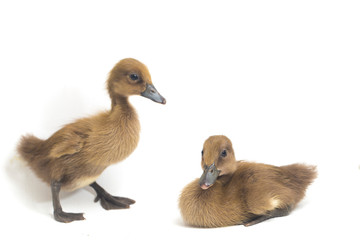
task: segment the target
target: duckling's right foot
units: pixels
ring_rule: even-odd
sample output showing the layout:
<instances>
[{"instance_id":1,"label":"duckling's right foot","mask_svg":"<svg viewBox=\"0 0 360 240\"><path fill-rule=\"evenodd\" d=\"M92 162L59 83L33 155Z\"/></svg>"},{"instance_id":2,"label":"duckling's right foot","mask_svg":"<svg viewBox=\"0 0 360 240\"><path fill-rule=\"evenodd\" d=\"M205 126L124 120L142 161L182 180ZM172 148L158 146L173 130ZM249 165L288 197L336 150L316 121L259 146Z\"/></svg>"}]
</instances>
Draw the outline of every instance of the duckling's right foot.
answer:
<instances>
[{"instance_id":1,"label":"duckling's right foot","mask_svg":"<svg viewBox=\"0 0 360 240\"><path fill-rule=\"evenodd\" d=\"M56 221L67 223L78 220L85 220L84 216L83 218L83 213L68 213L61 211L54 211L54 217Z\"/></svg>"}]
</instances>

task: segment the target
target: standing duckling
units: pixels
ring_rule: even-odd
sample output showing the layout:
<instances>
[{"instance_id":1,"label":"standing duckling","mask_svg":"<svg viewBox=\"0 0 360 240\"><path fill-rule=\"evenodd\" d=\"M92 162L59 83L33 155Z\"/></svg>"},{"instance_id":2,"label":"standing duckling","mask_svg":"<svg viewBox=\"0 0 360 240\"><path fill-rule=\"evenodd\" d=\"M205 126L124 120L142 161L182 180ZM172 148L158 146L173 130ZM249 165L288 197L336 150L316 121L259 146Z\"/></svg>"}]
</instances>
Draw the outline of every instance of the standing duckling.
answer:
<instances>
[{"instance_id":1,"label":"standing duckling","mask_svg":"<svg viewBox=\"0 0 360 240\"><path fill-rule=\"evenodd\" d=\"M295 164L278 167L264 164L241 161L236 161L231 141L226 136L211 136L205 141L202 153L202 158L201 165L204 171L200 179L197 179L186 186L181 193L179 201L179 205L182 216L186 224L198 227L219 227L243 224L248 227L271 218L284 216L288 215L291 211L304 196L307 186L317 177L316 167L299 164Z\"/></svg>"},{"instance_id":2,"label":"standing duckling","mask_svg":"<svg viewBox=\"0 0 360 240\"><path fill-rule=\"evenodd\" d=\"M135 59L127 58L118 62L111 71L107 83L107 87L112 103L110 110L91 117L80 119L63 127L46 140L42 140L32 135L23 136L18 146L18 152L36 174L40 178L51 186L54 211L54 218L60 222L70 222L76 220L84 220L83 213L68 213L63 211L59 199L59 193L62 188L71 191L89 185L95 190L97 195L95 202L99 200L104 209L118 209L127 208L136 201L126 198L113 196L108 193L100 186L95 181L108 166L123 160L131 154L138 144L140 127L137 114L127 98L131 95L140 95L159 103L165 104L166 100L159 94L153 85L150 74L146 66Z\"/></svg>"}]
</instances>

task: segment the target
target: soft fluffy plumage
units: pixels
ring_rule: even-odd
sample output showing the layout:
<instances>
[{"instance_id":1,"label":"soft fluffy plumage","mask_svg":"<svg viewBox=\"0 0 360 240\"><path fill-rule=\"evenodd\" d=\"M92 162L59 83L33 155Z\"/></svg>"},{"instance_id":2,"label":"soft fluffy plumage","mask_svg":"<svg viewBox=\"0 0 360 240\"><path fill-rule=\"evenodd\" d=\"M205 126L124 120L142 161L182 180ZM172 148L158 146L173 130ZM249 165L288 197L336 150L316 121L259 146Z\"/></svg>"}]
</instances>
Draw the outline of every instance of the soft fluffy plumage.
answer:
<instances>
[{"instance_id":1,"label":"soft fluffy plumage","mask_svg":"<svg viewBox=\"0 0 360 240\"><path fill-rule=\"evenodd\" d=\"M107 82L108 91L112 101L112 105L111 110L101 113L91 117L80 119L65 126L51 136L46 140L42 140L32 135L23 136L18 146L18 151L23 158L34 172L43 180L51 185L53 189L62 188L69 190L80 188L93 183L104 170L108 166L123 160L131 154L138 144L140 127L136 111L128 101L129 95L141 95L161 103L165 104L165 100L156 90L152 83L150 74L146 66L140 62L134 59L129 58L122 60L116 64L110 73ZM54 210L56 220L66 222L83 219L82 216L68 216L63 218L56 215L56 211ZM119 204L123 208L135 202L126 200L124 204ZM111 203L115 205L109 208L121 208L114 203ZM100 198L103 204L108 200Z\"/></svg>"},{"instance_id":2,"label":"soft fluffy plumage","mask_svg":"<svg viewBox=\"0 0 360 240\"><path fill-rule=\"evenodd\" d=\"M316 167L302 164L295 164L278 167L264 164L242 161L236 161L231 142L226 136L211 136L204 144L202 162L204 173L200 180L196 179L185 187L182 192L179 201L179 205L182 216L186 224L198 227L218 227L242 224L249 226L263 221L270 218L284 216L288 214L304 196L307 187L316 177ZM212 183L211 177L217 171L221 172ZM214 163L213 167L210 166Z\"/></svg>"}]
</instances>

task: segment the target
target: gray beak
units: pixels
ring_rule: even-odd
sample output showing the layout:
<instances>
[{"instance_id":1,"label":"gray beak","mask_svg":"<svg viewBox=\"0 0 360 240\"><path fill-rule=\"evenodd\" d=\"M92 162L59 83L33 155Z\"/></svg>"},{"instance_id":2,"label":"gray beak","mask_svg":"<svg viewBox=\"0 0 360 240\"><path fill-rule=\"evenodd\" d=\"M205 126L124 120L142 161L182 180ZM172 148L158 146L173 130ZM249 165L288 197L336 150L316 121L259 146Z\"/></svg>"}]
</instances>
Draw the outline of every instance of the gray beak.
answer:
<instances>
[{"instance_id":1,"label":"gray beak","mask_svg":"<svg viewBox=\"0 0 360 240\"><path fill-rule=\"evenodd\" d=\"M214 163L207 167L206 167L201 177L200 176L199 184L201 188L205 190L209 188L214 184L218 177L220 173L220 170L217 169Z\"/></svg>"},{"instance_id":2,"label":"gray beak","mask_svg":"<svg viewBox=\"0 0 360 240\"><path fill-rule=\"evenodd\" d=\"M141 96L148 98L154 101L155 102L159 103L164 104L166 103L166 99L160 95L158 91L156 89L152 84L146 84L146 88L144 92L141 93Z\"/></svg>"}]
</instances>

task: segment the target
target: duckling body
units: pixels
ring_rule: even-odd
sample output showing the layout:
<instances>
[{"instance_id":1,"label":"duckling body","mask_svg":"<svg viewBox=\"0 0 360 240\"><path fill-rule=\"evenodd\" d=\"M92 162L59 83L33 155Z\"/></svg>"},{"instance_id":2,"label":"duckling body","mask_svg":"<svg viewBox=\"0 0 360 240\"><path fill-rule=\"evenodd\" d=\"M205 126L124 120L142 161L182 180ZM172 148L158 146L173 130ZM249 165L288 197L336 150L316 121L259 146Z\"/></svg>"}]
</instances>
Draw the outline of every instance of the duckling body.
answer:
<instances>
[{"instance_id":1,"label":"duckling body","mask_svg":"<svg viewBox=\"0 0 360 240\"><path fill-rule=\"evenodd\" d=\"M219 227L243 224L249 226L261 222L270 218L288 215L300 200L304 197L307 186L311 183L316 176L316 171L314 166L309 166L301 164L295 164L279 167L258 163L242 161L236 161L230 140L224 136L212 136L205 142L203 151L202 164L204 171L202 178L193 181L184 188L179 199L179 205L182 216L186 224L198 227ZM218 176L212 179L213 175L218 171Z\"/></svg>"},{"instance_id":2,"label":"duckling body","mask_svg":"<svg viewBox=\"0 0 360 240\"><path fill-rule=\"evenodd\" d=\"M73 123L67 125L55 133L49 138L43 141L33 136L29 136L22 139L28 144L23 146L23 155L31 167L41 179L48 183L55 181L62 181L62 188L71 191L88 185L94 181L103 171L108 166L123 160L133 152L137 145L139 138L140 125L135 111L128 102L129 106L121 106L116 105L112 111L102 113L93 117L81 119ZM124 107L129 109L123 112ZM25 147L30 149L26 152ZM35 148L37 151L30 151Z\"/></svg>"},{"instance_id":3,"label":"duckling body","mask_svg":"<svg viewBox=\"0 0 360 240\"><path fill-rule=\"evenodd\" d=\"M38 177L51 185L53 195L54 213L55 219L62 222L67 222L84 219L82 214L63 213L58 197L60 189L73 190L89 185L94 188L97 194L96 201L101 199L101 205L106 209L127 208L136 201L130 199L111 196L103 189L95 181L108 166L123 160L131 154L138 144L140 127L136 111L128 101L128 96L138 94L157 102L165 104L165 100L156 90L152 84L150 75L145 65L134 59L124 59L117 64L111 72L107 84L112 103L111 110L96 115L92 117L80 119L62 128L46 140L42 140L30 135L23 137L18 145L18 151Z\"/></svg>"}]
</instances>

